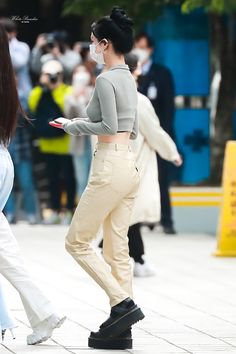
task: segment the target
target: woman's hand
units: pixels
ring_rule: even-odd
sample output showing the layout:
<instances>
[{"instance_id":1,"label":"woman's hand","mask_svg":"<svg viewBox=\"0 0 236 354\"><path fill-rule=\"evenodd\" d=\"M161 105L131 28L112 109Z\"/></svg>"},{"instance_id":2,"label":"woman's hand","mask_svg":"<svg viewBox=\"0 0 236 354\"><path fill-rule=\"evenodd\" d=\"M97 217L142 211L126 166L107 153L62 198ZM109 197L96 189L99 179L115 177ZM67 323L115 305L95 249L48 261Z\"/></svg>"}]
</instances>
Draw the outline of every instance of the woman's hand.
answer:
<instances>
[{"instance_id":1,"label":"woman's hand","mask_svg":"<svg viewBox=\"0 0 236 354\"><path fill-rule=\"evenodd\" d=\"M64 124L70 121L71 120L61 117L59 118L58 118L54 120L49 122L49 126L50 125L57 128L63 129L63 124Z\"/></svg>"},{"instance_id":2,"label":"woman's hand","mask_svg":"<svg viewBox=\"0 0 236 354\"><path fill-rule=\"evenodd\" d=\"M180 167L183 163L183 161L181 155L179 155L172 161L173 163L176 167Z\"/></svg>"}]
</instances>

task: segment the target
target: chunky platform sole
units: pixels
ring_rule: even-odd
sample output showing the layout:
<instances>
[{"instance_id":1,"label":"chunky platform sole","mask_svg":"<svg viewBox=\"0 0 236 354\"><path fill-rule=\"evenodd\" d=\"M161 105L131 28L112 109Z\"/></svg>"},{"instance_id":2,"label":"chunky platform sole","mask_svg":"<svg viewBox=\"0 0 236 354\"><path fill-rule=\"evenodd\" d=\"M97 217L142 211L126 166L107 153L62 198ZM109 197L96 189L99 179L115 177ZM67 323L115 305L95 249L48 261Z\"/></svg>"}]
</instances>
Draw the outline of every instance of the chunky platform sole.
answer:
<instances>
[{"instance_id":1,"label":"chunky platform sole","mask_svg":"<svg viewBox=\"0 0 236 354\"><path fill-rule=\"evenodd\" d=\"M130 338L103 338L101 339L97 338L93 338L91 335L88 339L88 347L96 349L132 349L132 339Z\"/></svg>"},{"instance_id":2,"label":"chunky platform sole","mask_svg":"<svg viewBox=\"0 0 236 354\"><path fill-rule=\"evenodd\" d=\"M118 318L111 324L101 329L100 332L102 337L106 338L110 337L113 338L124 332L130 327L145 317L141 309L136 306L128 312L122 316Z\"/></svg>"}]
</instances>

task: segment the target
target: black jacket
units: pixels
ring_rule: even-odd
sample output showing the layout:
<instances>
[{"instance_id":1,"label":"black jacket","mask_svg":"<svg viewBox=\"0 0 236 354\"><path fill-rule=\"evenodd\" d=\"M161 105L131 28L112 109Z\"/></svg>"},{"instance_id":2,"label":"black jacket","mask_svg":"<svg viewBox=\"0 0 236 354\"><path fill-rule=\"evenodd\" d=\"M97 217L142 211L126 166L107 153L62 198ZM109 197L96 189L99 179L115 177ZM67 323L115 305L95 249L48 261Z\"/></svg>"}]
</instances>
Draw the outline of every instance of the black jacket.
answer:
<instances>
[{"instance_id":1,"label":"black jacket","mask_svg":"<svg viewBox=\"0 0 236 354\"><path fill-rule=\"evenodd\" d=\"M175 112L174 103L174 85L172 75L169 69L161 65L153 63L150 68L147 74L140 76L138 81L139 85L138 90L142 93L148 97L149 97L158 116L160 121L161 125L165 131L173 137L173 128L174 110Z\"/></svg>"}]
</instances>

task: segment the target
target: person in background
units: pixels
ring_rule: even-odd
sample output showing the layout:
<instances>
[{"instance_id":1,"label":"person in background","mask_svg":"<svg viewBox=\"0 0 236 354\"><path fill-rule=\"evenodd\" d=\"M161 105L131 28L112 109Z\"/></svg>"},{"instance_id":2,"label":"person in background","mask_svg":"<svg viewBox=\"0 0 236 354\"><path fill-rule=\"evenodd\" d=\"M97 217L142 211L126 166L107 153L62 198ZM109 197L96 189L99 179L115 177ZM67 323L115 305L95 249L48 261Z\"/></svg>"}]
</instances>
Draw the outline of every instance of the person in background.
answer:
<instances>
[{"instance_id":1,"label":"person in background","mask_svg":"<svg viewBox=\"0 0 236 354\"><path fill-rule=\"evenodd\" d=\"M171 162L176 166L180 166L182 162L181 156L178 152L175 144L169 135L163 129L152 105L150 100L144 95L139 92L138 97L137 113L139 122L139 133L137 138L133 143L133 147L136 157L136 161L140 176L140 185L138 195L135 202L128 234L130 255L134 260L134 276L140 277L149 276L156 274L153 268L144 258L144 246L141 233L141 227L142 223L157 223L160 219L160 195L158 179L158 168L157 164L156 153L160 154L162 158ZM136 81L141 73L141 67L138 63L138 57L134 54L130 53L125 56L125 61L134 77Z\"/></svg>"},{"instance_id":2,"label":"person in background","mask_svg":"<svg viewBox=\"0 0 236 354\"><path fill-rule=\"evenodd\" d=\"M37 223L37 215L36 217L37 209L36 194L34 186L32 165L31 144L31 127L28 121L27 122L19 111L18 116L18 125L14 135L9 146L9 152L13 161L16 176L19 188L22 193L23 201L23 207L25 211L28 222L32 225ZM17 223L16 215L15 189L11 193L4 209L7 219L9 223ZM28 105L27 104L27 98L24 92L23 93L19 87L18 94L21 105L25 112L27 112Z\"/></svg>"},{"instance_id":3,"label":"person in background","mask_svg":"<svg viewBox=\"0 0 236 354\"><path fill-rule=\"evenodd\" d=\"M37 39L34 47L31 54L31 68L34 74L38 75L39 77L43 64L50 60L58 60L62 64L64 72L64 81L69 84L71 83L71 79L73 71L76 66L81 63L81 57L79 53L75 51L70 48L69 43L68 34L64 31L55 31L51 33L40 34Z\"/></svg>"},{"instance_id":4,"label":"person in background","mask_svg":"<svg viewBox=\"0 0 236 354\"><path fill-rule=\"evenodd\" d=\"M26 43L22 42L17 39L17 27L15 22L7 18L1 18L0 21L4 28L7 33L9 42L9 47L12 64L17 77L17 85L18 89L23 93L25 97L27 97L32 88L32 85L29 72L30 48Z\"/></svg>"},{"instance_id":5,"label":"person in background","mask_svg":"<svg viewBox=\"0 0 236 354\"><path fill-rule=\"evenodd\" d=\"M142 73L139 78L139 83L138 88L140 92L149 98L153 106L163 128L172 138L173 136L173 124L175 108L174 107L174 97L175 95L172 75L169 69L161 65L154 63L152 59L153 49L154 45L152 39L145 33L139 33L135 39L135 48L134 53L138 56L141 63L141 67ZM161 219L160 221L165 234L175 234L176 232L174 228L169 193L169 163L157 155L158 165L161 202Z\"/></svg>"},{"instance_id":6,"label":"person in background","mask_svg":"<svg viewBox=\"0 0 236 354\"><path fill-rule=\"evenodd\" d=\"M47 122L64 115L64 106L65 96L71 92L71 87L63 83L63 68L60 62L52 60L45 63L42 68L42 72L40 78L40 85L34 87L29 96L29 108L34 119L33 123L35 127L37 136L39 137L39 148L42 155L42 160L46 163L47 175L49 183L50 198L52 211L51 216L44 221L49 224L69 224L75 204L75 182L72 158L69 153L70 137L61 130L52 129ZM64 182L67 198L66 209L65 213L62 213L63 210L61 198L61 189L62 181Z\"/></svg>"},{"instance_id":7,"label":"person in background","mask_svg":"<svg viewBox=\"0 0 236 354\"><path fill-rule=\"evenodd\" d=\"M33 332L27 338L27 344L31 345L43 342L50 338L55 328L59 328L66 318L58 315L55 311L50 301L44 296L36 285L32 281L24 265L24 261L21 256L18 244L2 211L5 205L11 191L13 183L14 171L11 158L7 148L14 131L17 124L17 111L21 109L19 102L14 74L9 51L9 47L7 35L3 27L0 23L0 51L1 55L0 66L0 100L1 104L0 117L0 208L0 272L15 288L18 292L20 296L28 319ZM7 315L7 310L2 291L0 294L0 307ZM8 318L8 327L12 326Z\"/></svg>"},{"instance_id":8,"label":"person in background","mask_svg":"<svg viewBox=\"0 0 236 354\"><path fill-rule=\"evenodd\" d=\"M74 71L72 82L73 89L72 93L65 97L65 117L71 119L78 117L87 117L86 111L86 107L92 95L93 87L91 84L91 76L89 72L84 65L79 65ZM87 185L91 162L92 155L91 148L91 140L90 136L83 135L85 136L71 136L70 151L73 157L73 161L76 179L77 187L77 196L78 200L80 199L84 190Z\"/></svg>"}]
</instances>

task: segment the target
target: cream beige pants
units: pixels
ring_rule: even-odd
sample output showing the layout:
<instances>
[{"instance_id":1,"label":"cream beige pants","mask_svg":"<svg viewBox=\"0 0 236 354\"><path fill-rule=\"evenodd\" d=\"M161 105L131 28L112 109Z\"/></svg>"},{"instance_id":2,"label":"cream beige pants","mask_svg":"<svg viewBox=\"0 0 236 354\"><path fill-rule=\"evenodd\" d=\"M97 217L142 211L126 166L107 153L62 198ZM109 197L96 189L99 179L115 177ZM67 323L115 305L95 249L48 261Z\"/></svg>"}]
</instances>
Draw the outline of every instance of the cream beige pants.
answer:
<instances>
[{"instance_id":1,"label":"cream beige pants","mask_svg":"<svg viewBox=\"0 0 236 354\"><path fill-rule=\"evenodd\" d=\"M110 305L114 306L128 297L132 297L132 274L129 253L127 234L132 210L139 185L139 176L135 162L135 156L130 147L122 144L104 143L98 143L95 148L90 177L88 184L81 198L74 215L66 239L66 249L82 267L105 291L110 299ZM105 261L98 257L91 245L91 241L95 238L101 225L103 225L103 254Z\"/></svg>"}]
</instances>

